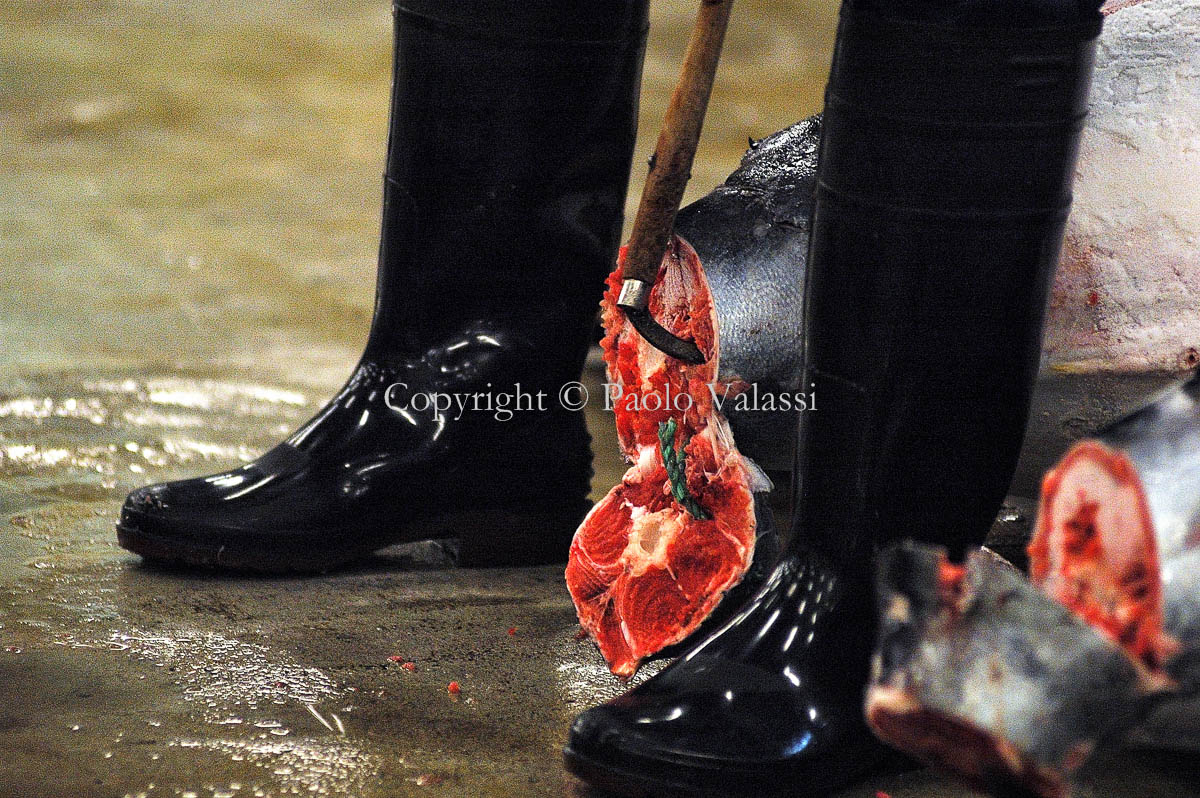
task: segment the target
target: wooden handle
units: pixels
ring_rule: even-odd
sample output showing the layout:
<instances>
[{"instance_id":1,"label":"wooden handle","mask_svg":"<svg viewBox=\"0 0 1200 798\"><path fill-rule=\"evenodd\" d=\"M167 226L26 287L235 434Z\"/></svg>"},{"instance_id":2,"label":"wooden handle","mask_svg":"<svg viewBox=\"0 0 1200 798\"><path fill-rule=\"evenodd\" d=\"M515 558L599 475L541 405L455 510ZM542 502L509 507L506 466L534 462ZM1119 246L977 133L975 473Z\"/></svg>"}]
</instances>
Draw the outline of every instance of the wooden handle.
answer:
<instances>
[{"instance_id":1,"label":"wooden handle","mask_svg":"<svg viewBox=\"0 0 1200 798\"><path fill-rule=\"evenodd\" d=\"M675 217L688 182L725 34L733 0L701 0L696 23L690 38L680 78L669 104L640 202L626 253L622 275L624 279L637 279L649 284L654 281L672 233Z\"/></svg>"}]
</instances>

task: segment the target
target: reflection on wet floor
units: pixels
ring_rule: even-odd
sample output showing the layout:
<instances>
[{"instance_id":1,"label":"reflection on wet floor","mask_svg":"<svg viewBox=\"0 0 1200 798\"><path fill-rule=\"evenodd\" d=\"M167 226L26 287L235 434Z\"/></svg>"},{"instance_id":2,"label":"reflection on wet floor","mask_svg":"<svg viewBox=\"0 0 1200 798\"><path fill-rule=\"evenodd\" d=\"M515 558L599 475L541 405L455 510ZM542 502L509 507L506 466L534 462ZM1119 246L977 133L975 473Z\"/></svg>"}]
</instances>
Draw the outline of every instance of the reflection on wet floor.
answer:
<instances>
[{"instance_id":1,"label":"reflection on wet floor","mask_svg":"<svg viewBox=\"0 0 1200 798\"><path fill-rule=\"evenodd\" d=\"M4 435L0 474L6 497L0 576L0 682L8 694L0 706L0 784L20 787L20 795L357 795L409 795L435 788L449 795L561 795L582 789L562 772L557 753L572 715L626 689L610 675L591 644L576 638L577 625L558 568L455 570L437 543L397 547L345 572L314 579L225 578L147 567L116 548L111 528L123 492L142 481L213 470L251 458L317 407L305 392L205 377L78 376L60 374L20 380L19 390L0 395ZM1173 796L1183 779L1158 757L1098 774L1099 795L1144 795L1120 786L1129 773ZM970 795L928 774L889 775L872 784L894 796ZM589 416L598 440L598 491L618 479L622 469L603 413ZM1001 525L1018 541L1029 525L1029 508L1014 506L1002 513Z\"/></svg>"},{"instance_id":2,"label":"reflection on wet floor","mask_svg":"<svg viewBox=\"0 0 1200 798\"><path fill-rule=\"evenodd\" d=\"M560 795L582 791L561 769L558 753L573 713L622 692L591 644L579 639L559 568L452 570L442 547L428 543L389 550L354 569L317 579L224 578L145 567L116 546L113 525L122 496L140 484L221 470L256 457L314 412L350 371L365 334L371 305L389 63L390 23L387 2L57 2L9 0L0 14L0 344L0 794L28 796L255 796ZM734 167L748 136L760 137L817 109L832 36L834 0L739 0L691 194L703 193ZM679 62L694 4L655 2L638 152L648 154ZM1097 795L1181 795L1182 777L1152 761L1128 760ZM920 771L847 791L847 796L965 796L971 794ZM599 495L622 474L608 416L592 408Z\"/></svg>"},{"instance_id":3,"label":"reflection on wet floor","mask_svg":"<svg viewBox=\"0 0 1200 798\"><path fill-rule=\"evenodd\" d=\"M574 617L557 567L514 571L453 571L438 545L398 547L347 573L315 580L220 578L143 567L116 547L111 527L123 493L144 481L213 470L251 459L317 408L305 392L208 377L57 374L14 380L0 396L4 438L0 448L0 479L6 492L0 595L1 673L13 692L0 711L9 756L0 767L0 783L21 785L28 794L88 794L92 791L183 795L400 794L440 785L474 794L486 784L526 789L531 779L550 795L563 790L556 750L572 714L622 690L589 644L576 639ZM61 752L99 784L46 767L46 750ZM601 488L619 477L621 466L612 447L605 450L596 484ZM27 729L33 713L46 720L31 737ZM597 435L604 439L606 418L596 413ZM462 685L457 697L445 689L452 680Z\"/></svg>"}]
</instances>

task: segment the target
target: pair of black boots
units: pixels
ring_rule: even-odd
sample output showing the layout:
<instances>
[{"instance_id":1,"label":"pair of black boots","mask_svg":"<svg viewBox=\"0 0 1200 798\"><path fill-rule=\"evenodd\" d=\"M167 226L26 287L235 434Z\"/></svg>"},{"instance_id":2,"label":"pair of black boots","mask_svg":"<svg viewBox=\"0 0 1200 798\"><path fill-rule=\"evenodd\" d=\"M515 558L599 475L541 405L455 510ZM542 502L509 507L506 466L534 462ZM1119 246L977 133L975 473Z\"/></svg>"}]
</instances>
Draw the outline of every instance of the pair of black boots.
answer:
<instances>
[{"instance_id":1,"label":"pair of black boots","mask_svg":"<svg viewBox=\"0 0 1200 798\"><path fill-rule=\"evenodd\" d=\"M980 541L1002 499L1018 452L1038 361L1042 316L1061 237L1098 18L1094 3L878 3L846 2L828 91L805 291L805 368L820 410L802 414L796 467L794 535L766 585L724 625L653 679L575 721L567 750L568 767L596 784L649 794L824 794L871 768L883 755L863 724L861 705L874 638L873 559L878 546L908 536L960 549ZM580 374L604 277L613 267L635 131L638 87L647 22L645 0L592 3L407 0L396 8L396 55L376 308L367 350L347 385L313 420L257 461L225 474L144 488L129 496L117 528L122 545L151 559L271 572L326 570L398 541L458 535L463 563L514 564L560 561L586 506L591 459L582 414L560 406L557 390ZM544 409L519 410L504 422L484 409L434 411L419 396L513 393L546 393Z\"/></svg>"}]
</instances>

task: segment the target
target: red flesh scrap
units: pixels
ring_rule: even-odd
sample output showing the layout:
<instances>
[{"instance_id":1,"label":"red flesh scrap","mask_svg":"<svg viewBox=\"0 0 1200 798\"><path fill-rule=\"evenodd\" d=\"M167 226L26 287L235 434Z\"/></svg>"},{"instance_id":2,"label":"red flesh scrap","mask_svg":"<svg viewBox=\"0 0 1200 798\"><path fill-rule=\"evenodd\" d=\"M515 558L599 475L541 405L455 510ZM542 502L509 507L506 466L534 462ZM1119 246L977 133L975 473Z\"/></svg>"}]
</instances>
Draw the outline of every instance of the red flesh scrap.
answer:
<instances>
[{"instance_id":1,"label":"red flesh scrap","mask_svg":"<svg viewBox=\"0 0 1200 798\"><path fill-rule=\"evenodd\" d=\"M1123 453L1091 439L1077 444L1043 480L1041 504L1033 538L1029 547L1031 581L1092 626L1111 637L1134 658L1155 671L1178 650L1178 643L1163 630L1161 585L1156 540L1146 497L1134 466Z\"/></svg>"},{"instance_id":2,"label":"red flesh scrap","mask_svg":"<svg viewBox=\"0 0 1200 798\"><path fill-rule=\"evenodd\" d=\"M956 774L973 787L999 795L1028 796L1040 798L1068 798L1070 791L1061 777L1050 769L1039 766L1007 741L962 719L921 707L897 688L876 688L867 709L868 721L878 735L891 746L929 762L934 762Z\"/></svg>"},{"instance_id":3,"label":"red flesh scrap","mask_svg":"<svg viewBox=\"0 0 1200 798\"><path fill-rule=\"evenodd\" d=\"M593 508L577 532L570 551L566 578L582 627L593 637L615 675L631 676L644 658L689 636L718 605L723 595L740 581L754 556L755 522L749 475L725 422L714 407L710 390L717 373L716 321L710 293L695 251L677 236L662 263L650 300L651 314L670 331L693 340L708 359L695 367L662 355L639 336L615 304L621 285L620 267L610 276L602 307L606 334L602 342L610 383L622 387L614 406L619 442L631 467L617 486ZM687 490L711 518L699 521L673 499L659 447L658 426L673 417L677 421L676 446L685 446Z\"/></svg>"},{"instance_id":4,"label":"red flesh scrap","mask_svg":"<svg viewBox=\"0 0 1200 798\"><path fill-rule=\"evenodd\" d=\"M939 588L943 602L948 605L957 609L961 603L965 588L966 567L962 565L957 565L945 560L940 563L938 572Z\"/></svg>"}]
</instances>

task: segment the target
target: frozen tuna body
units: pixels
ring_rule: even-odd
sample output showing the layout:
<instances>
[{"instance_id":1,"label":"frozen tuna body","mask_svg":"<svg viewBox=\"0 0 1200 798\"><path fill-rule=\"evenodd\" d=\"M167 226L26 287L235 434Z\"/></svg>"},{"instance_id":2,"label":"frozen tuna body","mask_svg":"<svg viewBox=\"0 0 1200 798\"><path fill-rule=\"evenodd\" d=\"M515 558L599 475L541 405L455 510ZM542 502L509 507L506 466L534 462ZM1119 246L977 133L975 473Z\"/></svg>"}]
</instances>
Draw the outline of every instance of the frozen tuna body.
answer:
<instances>
[{"instance_id":1,"label":"frozen tuna body","mask_svg":"<svg viewBox=\"0 0 1200 798\"><path fill-rule=\"evenodd\" d=\"M1034 396L1026 445L1013 490L1031 498L1037 494L1041 476L1081 434L1096 428L1118 406L1168 382L1171 375L1200 361L1200 223L1200 108L1200 5L1190 0L1147 0L1110 4L1100 40L1064 246L1048 310L1039 385ZM802 297L820 121L816 116L756 142L724 184L680 212L676 229L697 251L712 288L721 337L721 377L799 389ZM795 414L783 412L730 413L728 418L742 450L766 468L790 469Z\"/></svg>"},{"instance_id":2,"label":"frozen tuna body","mask_svg":"<svg viewBox=\"0 0 1200 798\"><path fill-rule=\"evenodd\" d=\"M811 117L751 145L738 169L710 193L680 211L675 231L696 250L713 296L721 349L719 376L726 381L739 380L792 388L800 387L801 373L803 283L820 128L820 117Z\"/></svg>"},{"instance_id":3,"label":"frozen tuna body","mask_svg":"<svg viewBox=\"0 0 1200 798\"><path fill-rule=\"evenodd\" d=\"M1122 404L1170 381L1172 376L1200 361L1200 222L1200 107L1200 5L1190 0L1146 0L1107 5L1073 190L1074 197L1046 320L1039 385L1035 392L1026 444L1012 489L1021 495L1036 496L1042 475L1080 435L1096 428ZM712 289L722 345L721 377L791 390L800 387L802 297L820 122L816 116L755 143L723 185L679 212L676 231L696 249ZM790 469L796 423L792 412L727 413L742 450L766 468Z\"/></svg>"},{"instance_id":4,"label":"frozen tuna body","mask_svg":"<svg viewBox=\"0 0 1200 798\"><path fill-rule=\"evenodd\" d=\"M696 250L712 293L720 341L719 379L727 383L757 384L760 396L803 390L801 372L803 287L820 130L820 117L811 117L751 145L737 170L709 194L679 211L675 231ZM737 402L727 402L723 408L741 449L766 469L790 470L796 429L795 412L757 402L757 410L740 410Z\"/></svg>"},{"instance_id":5,"label":"frozen tuna body","mask_svg":"<svg viewBox=\"0 0 1200 798\"><path fill-rule=\"evenodd\" d=\"M1116 0L1105 5L1107 16L1097 53L1089 116L1082 137L1073 204L1049 312L1044 351L1047 367L1072 370L1173 371L1200 363L1200 192L1195 191L1200 175L1200 5L1191 0Z\"/></svg>"},{"instance_id":6,"label":"frozen tuna body","mask_svg":"<svg viewBox=\"0 0 1200 798\"><path fill-rule=\"evenodd\" d=\"M593 637L615 674L630 677L643 660L695 633L754 564L759 535L771 526L758 520L770 510L752 494L770 489L764 475L738 451L726 421L716 408L716 398L725 390L717 381L719 354L711 296L696 254L687 243L676 237L663 262L650 299L650 312L670 331L693 340L708 359L695 367L665 356L642 339L614 304L621 283L619 269L612 274L602 306L606 334L602 343L612 392L619 443L631 467L617 486L593 508L580 527L571 546L565 578L582 626ZM760 551L759 563L775 550L771 543Z\"/></svg>"},{"instance_id":7,"label":"frozen tuna body","mask_svg":"<svg viewBox=\"0 0 1200 798\"><path fill-rule=\"evenodd\" d=\"M1191 0L1120 0L1107 3L1090 95L1091 107L1081 140L1072 207L1048 312L1043 349L1043 367L1033 401L1030 427L1011 492L1031 497L1037 494L1041 476L1082 434L1087 434L1137 398L1164 386L1200 361L1200 205L1200 82L1200 5Z\"/></svg>"},{"instance_id":8,"label":"frozen tuna body","mask_svg":"<svg viewBox=\"0 0 1200 798\"><path fill-rule=\"evenodd\" d=\"M1098 743L1127 729L1150 709L1151 698L1163 683L1107 638L1038 590L1009 565L984 549L970 554L964 568L950 564L941 548L907 543L885 554L880 567L880 643L866 702L867 719L881 738L902 750L956 774L976 786L1003 795L1061 798L1069 794L1069 774L1084 762Z\"/></svg>"}]
</instances>

